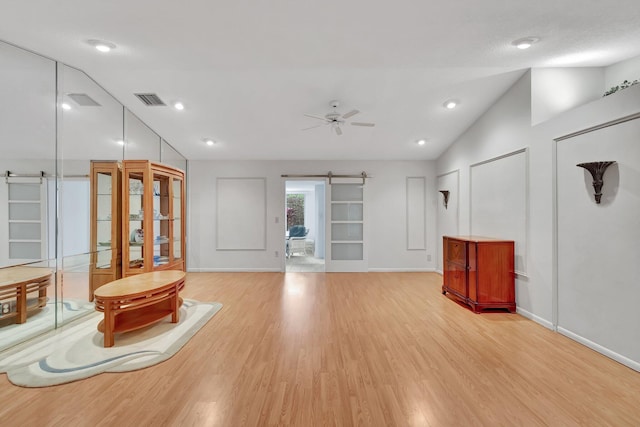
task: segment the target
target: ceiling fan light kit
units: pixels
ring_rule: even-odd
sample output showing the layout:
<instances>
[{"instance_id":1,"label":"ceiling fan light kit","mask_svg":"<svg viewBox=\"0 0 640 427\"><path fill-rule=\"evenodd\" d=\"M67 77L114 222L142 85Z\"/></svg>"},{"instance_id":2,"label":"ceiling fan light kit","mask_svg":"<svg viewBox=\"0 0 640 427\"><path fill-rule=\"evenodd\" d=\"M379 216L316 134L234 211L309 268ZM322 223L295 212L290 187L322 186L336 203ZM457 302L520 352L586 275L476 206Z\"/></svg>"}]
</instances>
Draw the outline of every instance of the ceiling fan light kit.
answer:
<instances>
[{"instance_id":1,"label":"ceiling fan light kit","mask_svg":"<svg viewBox=\"0 0 640 427\"><path fill-rule=\"evenodd\" d=\"M340 104L338 100L332 100L329 104L333 110L323 116L305 113L304 116L324 121L324 123L301 129L303 130L307 130L322 126L323 125L331 125L332 128L338 136L342 135L341 125L346 124L348 119L361 112L357 109L353 109L343 114L340 113L336 110ZM350 122L351 125L356 126L372 127L376 124L367 122Z\"/></svg>"}]
</instances>

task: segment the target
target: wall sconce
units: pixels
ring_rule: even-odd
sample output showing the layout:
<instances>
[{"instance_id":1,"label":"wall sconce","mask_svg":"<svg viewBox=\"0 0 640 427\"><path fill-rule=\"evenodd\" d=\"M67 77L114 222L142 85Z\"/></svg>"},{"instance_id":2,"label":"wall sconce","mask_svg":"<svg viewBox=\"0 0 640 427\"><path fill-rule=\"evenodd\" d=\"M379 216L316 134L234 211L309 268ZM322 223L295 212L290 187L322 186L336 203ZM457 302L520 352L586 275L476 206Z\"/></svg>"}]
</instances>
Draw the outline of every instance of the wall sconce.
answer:
<instances>
[{"instance_id":1,"label":"wall sconce","mask_svg":"<svg viewBox=\"0 0 640 427\"><path fill-rule=\"evenodd\" d=\"M450 192L447 190L439 190L443 195L444 199L444 203L445 209L447 209Z\"/></svg>"},{"instance_id":2,"label":"wall sconce","mask_svg":"<svg viewBox=\"0 0 640 427\"><path fill-rule=\"evenodd\" d=\"M598 162L580 163L575 166L581 167L587 170L591 173L593 180L593 186L595 190L595 194L594 194L596 203L600 204L602 195L601 191L603 184L603 176L605 172L608 167L617 162L613 161L601 161L603 162Z\"/></svg>"}]
</instances>

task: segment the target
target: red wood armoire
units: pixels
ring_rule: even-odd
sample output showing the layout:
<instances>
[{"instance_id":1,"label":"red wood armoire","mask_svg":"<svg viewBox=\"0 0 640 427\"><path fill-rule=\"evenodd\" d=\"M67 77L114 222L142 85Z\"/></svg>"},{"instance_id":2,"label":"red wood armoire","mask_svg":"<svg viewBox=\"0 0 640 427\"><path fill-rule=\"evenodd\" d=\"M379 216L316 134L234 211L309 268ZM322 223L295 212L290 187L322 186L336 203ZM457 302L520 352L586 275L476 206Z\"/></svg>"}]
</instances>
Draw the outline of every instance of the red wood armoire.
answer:
<instances>
[{"instance_id":1,"label":"red wood armoire","mask_svg":"<svg viewBox=\"0 0 640 427\"><path fill-rule=\"evenodd\" d=\"M462 302L470 306L473 311L477 313L487 309L506 309L513 313L516 309L515 296L514 241L475 236L443 236L443 269L444 273L442 289L443 295L448 292Z\"/></svg>"}]
</instances>

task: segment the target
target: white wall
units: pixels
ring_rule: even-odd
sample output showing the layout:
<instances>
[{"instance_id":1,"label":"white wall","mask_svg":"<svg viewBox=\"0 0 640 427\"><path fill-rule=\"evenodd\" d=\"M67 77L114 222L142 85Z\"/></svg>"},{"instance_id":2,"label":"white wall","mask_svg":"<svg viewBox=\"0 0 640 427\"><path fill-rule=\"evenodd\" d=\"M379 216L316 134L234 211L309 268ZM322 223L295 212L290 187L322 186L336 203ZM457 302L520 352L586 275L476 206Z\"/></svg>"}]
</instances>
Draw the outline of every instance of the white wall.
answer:
<instances>
[{"instance_id":1,"label":"white wall","mask_svg":"<svg viewBox=\"0 0 640 427\"><path fill-rule=\"evenodd\" d=\"M189 212L188 267L190 271L285 271L283 261L285 226L283 215L285 203L285 180L281 174L325 174L330 171L336 174L358 174L363 171L372 176L366 183L368 205L365 220L368 224L368 233L365 237L368 250L369 270L386 271L422 271L435 269L435 170L433 162L420 161L195 161L189 161ZM215 251L216 181L217 177L265 177L267 181L267 249L263 251ZM407 250L406 213L406 180L407 176L425 176L427 181L427 249L423 251ZM427 255L432 255L432 261L427 261ZM277 250L280 256L275 256Z\"/></svg>"},{"instance_id":2,"label":"white wall","mask_svg":"<svg viewBox=\"0 0 640 427\"><path fill-rule=\"evenodd\" d=\"M640 118L579 135L557 142L558 270L558 330L591 346L594 342L610 356L640 371L640 312L637 308L640 292L638 281L640 274L640 250L638 243L640 236L640 119ZM597 204L594 199L593 179L590 173L576 166L577 163L610 160L617 161L604 172L601 204Z\"/></svg>"},{"instance_id":3,"label":"white wall","mask_svg":"<svg viewBox=\"0 0 640 427\"><path fill-rule=\"evenodd\" d=\"M315 199L315 204L317 207L317 215L315 219L315 227L317 231L315 235L314 244L314 257L325 259L325 240L326 220L325 211L326 205L324 204L326 193L325 183L315 184L315 189L314 193Z\"/></svg>"},{"instance_id":4,"label":"white wall","mask_svg":"<svg viewBox=\"0 0 640 427\"><path fill-rule=\"evenodd\" d=\"M304 192L305 201L304 202L304 219L306 227L309 231L306 237L309 239L314 240L316 237L317 231L315 226L313 225L317 223L316 215L317 217L316 201L315 192Z\"/></svg>"},{"instance_id":5,"label":"white wall","mask_svg":"<svg viewBox=\"0 0 640 427\"><path fill-rule=\"evenodd\" d=\"M65 180L62 186L60 197L60 216L62 235L62 242L63 248L62 253L63 257L81 254L85 254L90 252L90 231L91 227L90 220L90 183L89 178L81 179Z\"/></svg>"},{"instance_id":6,"label":"white wall","mask_svg":"<svg viewBox=\"0 0 640 427\"><path fill-rule=\"evenodd\" d=\"M605 68L553 68L533 69L531 73L532 103L531 121L533 125L546 121L558 115L558 114L602 97L604 90Z\"/></svg>"},{"instance_id":7,"label":"white wall","mask_svg":"<svg viewBox=\"0 0 640 427\"><path fill-rule=\"evenodd\" d=\"M575 248L574 255L563 255L564 259L555 257L555 205L554 201L555 177L554 163L555 138L640 112L640 85L591 102L565 112L537 126L530 126L531 112L531 77L528 73L510 89L437 160L438 176L459 169L460 196L459 201L460 206L459 233L465 234L469 232L470 204L470 165L526 147L529 149L529 243L527 259L527 277L518 277L516 281L516 300L519 312L550 328L557 323L557 302L556 263L577 262L585 266L596 266L606 262L606 257L615 257L622 247L618 241L603 243L602 251L604 258L588 260L579 248ZM633 292L620 297L636 301L640 299L640 289L636 285ZM634 339L612 328L608 334L620 334L615 340ZM592 337L589 325L580 325L580 330ZM613 274L612 281L628 281L628 277L617 277ZM625 224L631 228L635 224ZM592 275L590 281L598 276ZM586 191L582 187L577 191Z\"/></svg>"},{"instance_id":8,"label":"white wall","mask_svg":"<svg viewBox=\"0 0 640 427\"><path fill-rule=\"evenodd\" d=\"M438 254L436 268L438 272L443 273L443 249L442 244L443 240L443 236L452 236L459 235L459 200L460 194L459 187L459 170L454 170L438 175L437 180L436 194L437 200L437 237L436 244ZM445 206L443 194L438 191L443 190L449 191L449 197L447 205Z\"/></svg>"}]
</instances>

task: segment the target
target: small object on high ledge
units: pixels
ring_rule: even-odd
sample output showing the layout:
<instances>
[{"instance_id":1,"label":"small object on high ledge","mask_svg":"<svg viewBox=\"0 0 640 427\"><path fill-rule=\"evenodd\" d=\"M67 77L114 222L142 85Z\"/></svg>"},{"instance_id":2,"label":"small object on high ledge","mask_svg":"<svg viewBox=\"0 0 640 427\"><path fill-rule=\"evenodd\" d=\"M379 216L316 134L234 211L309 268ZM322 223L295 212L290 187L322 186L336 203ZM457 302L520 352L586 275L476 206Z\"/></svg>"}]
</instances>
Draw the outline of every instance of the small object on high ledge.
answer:
<instances>
[{"instance_id":1,"label":"small object on high ledge","mask_svg":"<svg viewBox=\"0 0 640 427\"><path fill-rule=\"evenodd\" d=\"M593 186L595 190L595 194L594 194L596 203L600 204L602 195L601 191L603 184L603 176L605 172L608 167L617 162L613 161L604 161L600 162L596 162L580 163L575 166L581 167L587 170L591 173L593 180Z\"/></svg>"},{"instance_id":2,"label":"small object on high ledge","mask_svg":"<svg viewBox=\"0 0 640 427\"><path fill-rule=\"evenodd\" d=\"M444 203L445 209L447 209L449 197L450 192L447 190L438 190L443 194L444 198Z\"/></svg>"}]
</instances>

